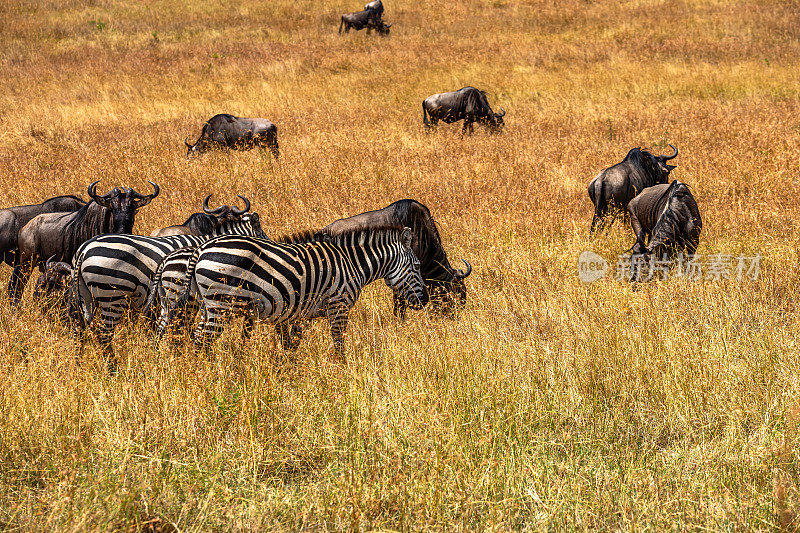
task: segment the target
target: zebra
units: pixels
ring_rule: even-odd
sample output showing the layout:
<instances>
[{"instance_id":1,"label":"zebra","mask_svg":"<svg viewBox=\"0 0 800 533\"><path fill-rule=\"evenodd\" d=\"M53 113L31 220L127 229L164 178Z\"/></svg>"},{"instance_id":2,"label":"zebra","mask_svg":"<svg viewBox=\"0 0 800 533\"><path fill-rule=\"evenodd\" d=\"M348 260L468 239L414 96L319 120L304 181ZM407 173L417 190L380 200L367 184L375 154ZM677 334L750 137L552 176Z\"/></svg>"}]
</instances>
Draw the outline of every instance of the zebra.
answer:
<instances>
[{"instance_id":1,"label":"zebra","mask_svg":"<svg viewBox=\"0 0 800 533\"><path fill-rule=\"evenodd\" d=\"M359 297L362 287L380 278L409 302L411 307L418 309L427 304L427 295L420 271L420 264L411 247L413 236L412 230L397 225L348 231L336 236L307 232L275 241L250 237L222 236L199 246L189 261L181 295L175 308L181 308L194 294L203 312L193 337L197 348L205 348L220 334L227 319L238 313L246 316L245 335L249 334L255 319L276 323L283 348L294 349L299 343L300 329L294 327L297 321L325 316L329 320L336 358L344 363L344 337L349 311Z\"/></svg>"},{"instance_id":2,"label":"zebra","mask_svg":"<svg viewBox=\"0 0 800 533\"><path fill-rule=\"evenodd\" d=\"M168 328L174 329L178 324L170 323L171 317L173 322L179 320L179 325L184 325L186 314L193 316L198 310L196 299L184 304L187 309L180 309L180 318L176 318L179 311L175 308L182 291L183 283L190 259L198 248L197 246L189 246L173 251L164 258L159 265L152 279L147 300L142 311L143 315L156 316L155 306L160 307L156 325L157 337L162 337Z\"/></svg>"},{"instance_id":3,"label":"zebra","mask_svg":"<svg viewBox=\"0 0 800 533\"><path fill-rule=\"evenodd\" d=\"M149 292L152 277L161 260L173 251L190 246L197 246L221 234L249 235L266 238L256 213L245 213L240 220L225 222L208 235L174 235L159 237L151 237L136 235L103 235L87 241L78 250L73 260L74 266L71 281L71 295L70 316L76 329L85 329L91 326L94 317L99 310L100 322L96 336L110 361L113 357L112 338L116 327L128 309L141 311Z\"/></svg>"}]
</instances>

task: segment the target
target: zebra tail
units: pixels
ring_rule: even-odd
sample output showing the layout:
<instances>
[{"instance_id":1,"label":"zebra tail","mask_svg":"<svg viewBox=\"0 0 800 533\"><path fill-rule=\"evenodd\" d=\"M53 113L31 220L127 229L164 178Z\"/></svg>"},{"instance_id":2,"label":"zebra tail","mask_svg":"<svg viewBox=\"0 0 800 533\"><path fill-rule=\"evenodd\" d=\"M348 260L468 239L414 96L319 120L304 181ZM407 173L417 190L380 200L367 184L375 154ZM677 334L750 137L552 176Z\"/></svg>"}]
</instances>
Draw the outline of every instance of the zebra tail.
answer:
<instances>
[{"instance_id":1,"label":"zebra tail","mask_svg":"<svg viewBox=\"0 0 800 533\"><path fill-rule=\"evenodd\" d=\"M88 324L82 311L84 304L79 285L83 257L83 253L78 253L75 266L72 270L70 278L70 293L67 305L67 319L75 331L86 329Z\"/></svg>"},{"instance_id":2,"label":"zebra tail","mask_svg":"<svg viewBox=\"0 0 800 533\"><path fill-rule=\"evenodd\" d=\"M166 262L162 260L157 269L150 283L148 296L141 312L144 319L149 323L155 325L156 315L154 312L156 305L159 300L158 289L161 283L162 276Z\"/></svg>"},{"instance_id":3,"label":"zebra tail","mask_svg":"<svg viewBox=\"0 0 800 533\"><path fill-rule=\"evenodd\" d=\"M187 264L187 269L183 280L181 293L176 301L175 307L170 311L170 315L175 311L186 308L191 298L191 294L193 287L193 281L196 268L201 253L202 247L198 247L191 256ZM170 323L172 321L170 316Z\"/></svg>"}]
</instances>

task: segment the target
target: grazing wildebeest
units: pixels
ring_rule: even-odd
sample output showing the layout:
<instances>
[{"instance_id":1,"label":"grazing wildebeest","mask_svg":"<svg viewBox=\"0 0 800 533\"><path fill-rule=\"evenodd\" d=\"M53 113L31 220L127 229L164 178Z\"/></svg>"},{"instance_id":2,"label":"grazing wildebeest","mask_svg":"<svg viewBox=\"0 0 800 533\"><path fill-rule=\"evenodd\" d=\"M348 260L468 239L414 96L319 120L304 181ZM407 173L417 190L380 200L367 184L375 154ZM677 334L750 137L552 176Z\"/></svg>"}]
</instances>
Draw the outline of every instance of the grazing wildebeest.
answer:
<instances>
[{"instance_id":1,"label":"grazing wildebeest","mask_svg":"<svg viewBox=\"0 0 800 533\"><path fill-rule=\"evenodd\" d=\"M590 235L604 226L606 218L613 210L615 216L624 211L630 201L646 188L659 184L667 183L669 173L676 167L666 163L678 155L678 149L669 144L674 151L672 155L653 156L650 152L637 148L631 149L626 156L623 161L600 172L591 182L588 187L588 194L595 208L594 214L590 230Z\"/></svg>"},{"instance_id":2,"label":"grazing wildebeest","mask_svg":"<svg viewBox=\"0 0 800 533\"><path fill-rule=\"evenodd\" d=\"M388 35L391 24L387 24L382 21L380 16L376 10L369 9L358 12L342 14L339 30L340 35L343 28L346 34L352 29L359 30L366 28L368 34L372 29L383 35Z\"/></svg>"},{"instance_id":3,"label":"grazing wildebeest","mask_svg":"<svg viewBox=\"0 0 800 533\"><path fill-rule=\"evenodd\" d=\"M435 94L428 97L422 102L423 120L426 132L437 126L438 122L442 121L449 124L464 119L462 133L473 132L473 123L477 122L487 127L490 133L500 133L504 125L503 117L507 113L501 108L502 113L495 113L489 104L484 91L471 87L465 87L457 91Z\"/></svg>"},{"instance_id":4,"label":"grazing wildebeest","mask_svg":"<svg viewBox=\"0 0 800 533\"><path fill-rule=\"evenodd\" d=\"M391 226L355 230L332 236L320 232L299 234L279 241L242 236L223 236L199 246L189 262L181 300L187 301L189 293L194 292L202 310L195 337L196 345L205 346L219 335L226 321L236 312L246 316L246 332L248 336L254 320L263 320L278 325L283 347L295 348L299 338L293 338L288 329L299 321L325 316L329 321L336 354L340 360L344 360L343 336L347 325L348 315L365 285L382 278L394 291L399 291L412 307L422 307L427 297L420 271L420 265L412 250L413 233L409 228Z\"/></svg>"},{"instance_id":5,"label":"grazing wildebeest","mask_svg":"<svg viewBox=\"0 0 800 533\"><path fill-rule=\"evenodd\" d=\"M647 188L629 202L627 208L636 241L630 251L636 259L645 263L653 257L658 260L671 259L684 250L689 255L693 255L697 248L702 227L702 222L698 206L690 190L685 184L676 180L669 184L660 184ZM641 272L641 268L632 273L632 280L637 281Z\"/></svg>"},{"instance_id":6,"label":"grazing wildebeest","mask_svg":"<svg viewBox=\"0 0 800 533\"><path fill-rule=\"evenodd\" d=\"M39 204L28 205L12 207L0 210L0 259L11 266L15 265L17 255L18 237L20 231L30 220L41 214L59 212L75 212L87 203L77 196L68 195L51 198Z\"/></svg>"},{"instance_id":7,"label":"grazing wildebeest","mask_svg":"<svg viewBox=\"0 0 800 533\"><path fill-rule=\"evenodd\" d=\"M384 7L381 0L374 0L364 5L364 11L370 10L374 11L379 19L383 17L382 16L384 11Z\"/></svg>"},{"instance_id":8,"label":"grazing wildebeest","mask_svg":"<svg viewBox=\"0 0 800 533\"><path fill-rule=\"evenodd\" d=\"M267 147L277 160L279 156L279 149L277 137L277 126L270 121L262 118L242 118L227 114L218 114L207 121L204 125L200 136L193 146L185 139L185 144L187 148L187 158L193 154L199 154L214 148L222 149L229 148L240 150L249 150L257 146L262 148Z\"/></svg>"},{"instance_id":9,"label":"grazing wildebeest","mask_svg":"<svg viewBox=\"0 0 800 533\"><path fill-rule=\"evenodd\" d=\"M95 236L107 233L131 233L133 226L136 212L158 196L160 189L155 183L150 182L154 189L153 194L143 195L131 188L115 188L105 195L99 196L96 192L97 180L89 186L88 193L92 200L74 213L49 213L40 215L32 219L19 233L19 256L9 283L9 294L14 305L18 304L32 269L40 262L49 257L57 261L70 261L77 250L84 242Z\"/></svg>"},{"instance_id":10,"label":"grazing wildebeest","mask_svg":"<svg viewBox=\"0 0 800 533\"><path fill-rule=\"evenodd\" d=\"M55 261L51 258L46 264L42 273L37 280L35 286L33 293L33 299L40 304L45 311L55 306L60 307L65 312L70 278L72 273L72 266L68 263Z\"/></svg>"},{"instance_id":11,"label":"grazing wildebeest","mask_svg":"<svg viewBox=\"0 0 800 533\"><path fill-rule=\"evenodd\" d=\"M388 225L397 225L411 228L415 238L412 245L415 254L421 264L421 272L428 291L432 309L452 317L458 309L463 308L466 302L466 288L464 280L471 274L472 267L464 260L468 270L462 271L452 267L443 248L439 232L428 208L419 202L411 199L404 199L393 203L382 209L367 212L347 218L337 220L320 231L334 236L358 229L364 229ZM395 292L394 299L394 314L404 319L407 305L404 299Z\"/></svg>"},{"instance_id":12,"label":"grazing wildebeest","mask_svg":"<svg viewBox=\"0 0 800 533\"><path fill-rule=\"evenodd\" d=\"M246 205L244 209L239 209L234 206L223 205L212 210L209 206L208 203L212 195L210 193L204 200L202 205L203 213L193 213L182 225L175 225L155 230L151 233L150 237L161 237L171 235L198 235L211 234L217 228L228 222L232 222L241 219L242 215L248 211L251 206L249 200L243 196L237 195L238 197L243 199Z\"/></svg>"}]
</instances>

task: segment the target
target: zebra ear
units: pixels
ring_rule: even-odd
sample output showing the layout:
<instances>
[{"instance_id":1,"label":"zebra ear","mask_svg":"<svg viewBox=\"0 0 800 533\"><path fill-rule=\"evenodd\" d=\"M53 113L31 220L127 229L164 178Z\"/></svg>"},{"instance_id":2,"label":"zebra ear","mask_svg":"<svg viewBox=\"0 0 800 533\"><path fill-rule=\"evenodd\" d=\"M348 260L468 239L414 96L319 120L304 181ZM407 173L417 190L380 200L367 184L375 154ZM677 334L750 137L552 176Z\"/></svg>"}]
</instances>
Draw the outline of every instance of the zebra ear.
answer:
<instances>
[{"instance_id":1,"label":"zebra ear","mask_svg":"<svg viewBox=\"0 0 800 533\"><path fill-rule=\"evenodd\" d=\"M413 233L411 229L405 226L401 235L401 241L405 249L411 249L413 238Z\"/></svg>"}]
</instances>

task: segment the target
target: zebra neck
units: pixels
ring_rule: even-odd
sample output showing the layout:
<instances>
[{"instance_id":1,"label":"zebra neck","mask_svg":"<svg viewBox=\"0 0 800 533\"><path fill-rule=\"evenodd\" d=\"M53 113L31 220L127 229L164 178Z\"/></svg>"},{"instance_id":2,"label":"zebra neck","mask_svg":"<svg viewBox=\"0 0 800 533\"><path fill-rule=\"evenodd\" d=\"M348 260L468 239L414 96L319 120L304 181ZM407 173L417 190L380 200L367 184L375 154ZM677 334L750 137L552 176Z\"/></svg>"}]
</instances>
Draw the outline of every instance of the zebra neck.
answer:
<instances>
[{"instance_id":1,"label":"zebra neck","mask_svg":"<svg viewBox=\"0 0 800 533\"><path fill-rule=\"evenodd\" d=\"M342 243L346 255L352 264L353 270L353 277L359 282L362 287L378 279L384 278L388 273L390 265L395 258L395 253L392 247L386 243L381 243L370 240L362 244L356 243Z\"/></svg>"}]
</instances>

